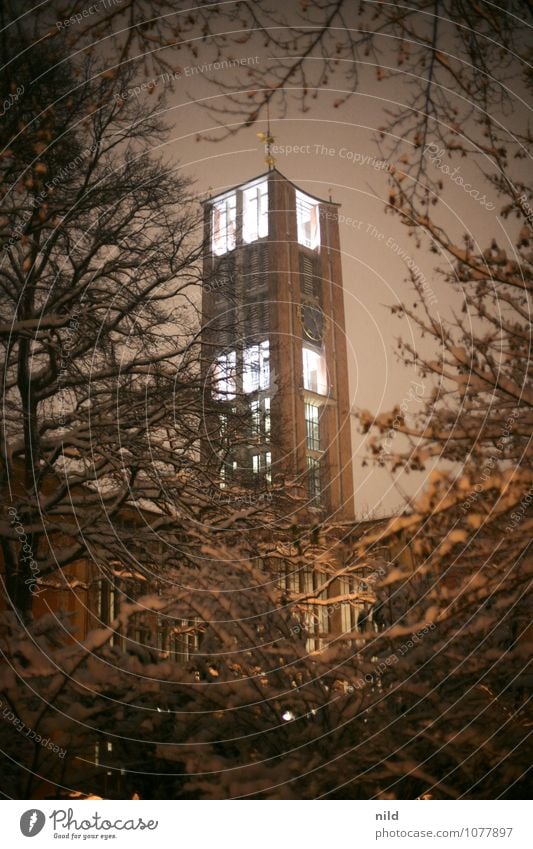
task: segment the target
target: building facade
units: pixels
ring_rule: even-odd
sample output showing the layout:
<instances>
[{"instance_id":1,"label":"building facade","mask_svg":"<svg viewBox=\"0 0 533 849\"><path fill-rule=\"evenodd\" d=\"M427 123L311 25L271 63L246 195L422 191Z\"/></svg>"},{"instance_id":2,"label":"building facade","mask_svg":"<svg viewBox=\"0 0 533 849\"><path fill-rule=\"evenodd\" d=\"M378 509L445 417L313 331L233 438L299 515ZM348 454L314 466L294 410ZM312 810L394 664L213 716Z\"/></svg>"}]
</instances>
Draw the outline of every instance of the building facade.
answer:
<instances>
[{"instance_id":1,"label":"building facade","mask_svg":"<svg viewBox=\"0 0 533 849\"><path fill-rule=\"evenodd\" d=\"M202 312L205 387L212 402L203 449L204 461L212 466L224 488L234 483L256 488L284 485L301 494L308 511L319 516L350 521L354 515L348 374L337 204L306 194L274 168L259 177L211 198L205 204L205 252ZM221 451L221 439L232 415L240 421L229 446Z\"/></svg>"}]
</instances>

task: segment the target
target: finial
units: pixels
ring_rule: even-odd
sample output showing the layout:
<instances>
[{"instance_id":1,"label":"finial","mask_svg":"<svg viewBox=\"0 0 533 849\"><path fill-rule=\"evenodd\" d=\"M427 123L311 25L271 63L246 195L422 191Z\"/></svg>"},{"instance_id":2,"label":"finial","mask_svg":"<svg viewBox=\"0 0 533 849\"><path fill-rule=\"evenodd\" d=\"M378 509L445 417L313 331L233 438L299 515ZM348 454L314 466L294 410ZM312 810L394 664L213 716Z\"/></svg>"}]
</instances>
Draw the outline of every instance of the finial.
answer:
<instances>
[{"instance_id":1,"label":"finial","mask_svg":"<svg viewBox=\"0 0 533 849\"><path fill-rule=\"evenodd\" d=\"M333 202L332 195L332 191L331 186L328 190L329 194L329 201L330 203Z\"/></svg>"},{"instance_id":2,"label":"finial","mask_svg":"<svg viewBox=\"0 0 533 849\"><path fill-rule=\"evenodd\" d=\"M256 135L266 147L266 154L265 161L270 171L274 168L276 161L271 152L271 147L274 142L274 138L271 134L270 125L269 102L267 99L267 132L258 132Z\"/></svg>"}]
</instances>

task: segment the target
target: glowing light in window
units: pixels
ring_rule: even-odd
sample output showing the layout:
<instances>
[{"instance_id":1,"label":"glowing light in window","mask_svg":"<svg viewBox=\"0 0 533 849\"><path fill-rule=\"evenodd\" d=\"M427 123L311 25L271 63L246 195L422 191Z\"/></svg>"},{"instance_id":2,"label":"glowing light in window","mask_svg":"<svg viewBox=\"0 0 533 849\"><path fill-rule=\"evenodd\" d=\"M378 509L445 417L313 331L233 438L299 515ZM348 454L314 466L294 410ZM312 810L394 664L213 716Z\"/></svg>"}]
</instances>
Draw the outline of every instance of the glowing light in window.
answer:
<instances>
[{"instance_id":1,"label":"glowing light in window","mask_svg":"<svg viewBox=\"0 0 533 849\"><path fill-rule=\"evenodd\" d=\"M248 393L268 388L270 381L270 372L269 341L265 340L260 343L247 347L243 353L243 392Z\"/></svg>"},{"instance_id":2,"label":"glowing light in window","mask_svg":"<svg viewBox=\"0 0 533 849\"><path fill-rule=\"evenodd\" d=\"M297 191L296 196L297 228L298 242L307 247L313 249L319 247L320 243L319 208L318 202L307 196L301 192Z\"/></svg>"},{"instance_id":3,"label":"glowing light in window","mask_svg":"<svg viewBox=\"0 0 533 849\"><path fill-rule=\"evenodd\" d=\"M304 405L304 412L306 428L306 442L307 448L313 451L320 451L320 431L319 416L320 408L314 404L306 403Z\"/></svg>"},{"instance_id":4,"label":"glowing light in window","mask_svg":"<svg viewBox=\"0 0 533 849\"><path fill-rule=\"evenodd\" d=\"M252 469L254 476L264 476L264 478L267 483L271 483L272 479L272 455L270 451L252 455Z\"/></svg>"},{"instance_id":5,"label":"glowing light in window","mask_svg":"<svg viewBox=\"0 0 533 849\"><path fill-rule=\"evenodd\" d=\"M268 235L268 182L264 180L242 191L243 204L243 223L242 238L245 243L249 243L255 241Z\"/></svg>"},{"instance_id":6,"label":"glowing light in window","mask_svg":"<svg viewBox=\"0 0 533 849\"><path fill-rule=\"evenodd\" d=\"M303 352L303 370L304 388L312 392L322 395L326 395L328 390L328 385L326 364L324 355L319 351L304 346L302 350Z\"/></svg>"},{"instance_id":7,"label":"glowing light in window","mask_svg":"<svg viewBox=\"0 0 533 849\"><path fill-rule=\"evenodd\" d=\"M235 398L236 392L236 352L232 351L220 355L216 360L213 369L213 396L219 400L231 400Z\"/></svg>"},{"instance_id":8,"label":"glowing light in window","mask_svg":"<svg viewBox=\"0 0 533 849\"><path fill-rule=\"evenodd\" d=\"M214 203L212 210L212 251L217 255L221 255L229 251L234 249L236 240L236 194L232 194Z\"/></svg>"}]
</instances>

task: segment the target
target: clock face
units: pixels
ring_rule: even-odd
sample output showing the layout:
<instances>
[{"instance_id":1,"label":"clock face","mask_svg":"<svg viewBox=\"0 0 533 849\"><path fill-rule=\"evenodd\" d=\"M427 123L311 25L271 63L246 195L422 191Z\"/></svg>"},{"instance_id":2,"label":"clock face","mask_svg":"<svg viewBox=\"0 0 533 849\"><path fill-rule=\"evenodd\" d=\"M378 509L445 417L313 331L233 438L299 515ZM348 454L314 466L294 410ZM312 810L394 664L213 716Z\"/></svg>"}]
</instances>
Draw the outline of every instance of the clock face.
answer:
<instances>
[{"instance_id":1,"label":"clock face","mask_svg":"<svg viewBox=\"0 0 533 849\"><path fill-rule=\"evenodd\" d=\"M325 321L324 315L320 307L310 304L303 303L301 307L301 319L304 333L307 338L316 342L322 341L324 335Z\"/></svg>"}]
</instances>

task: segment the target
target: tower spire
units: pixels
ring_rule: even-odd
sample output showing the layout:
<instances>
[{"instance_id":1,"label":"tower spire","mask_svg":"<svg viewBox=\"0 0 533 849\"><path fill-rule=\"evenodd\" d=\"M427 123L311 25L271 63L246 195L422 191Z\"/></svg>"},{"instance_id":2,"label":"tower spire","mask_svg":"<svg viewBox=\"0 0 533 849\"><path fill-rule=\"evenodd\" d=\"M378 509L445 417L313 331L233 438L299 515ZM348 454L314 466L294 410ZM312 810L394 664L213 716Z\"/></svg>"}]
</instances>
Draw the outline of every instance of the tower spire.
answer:
<instances>
[{"instance_id":1,"label":"tower spire","mask_svg":"<svg viewBox=\"0 0 533 849\"><path fill-rule=\"evenodd\" d=\"M272 156L272 146L275 140L271 133L270 124L269 102L268 99L266 104L267 108L267 132L258 132L257 136L265 146L266 152L265 161L270 171L274 168L276 159Z\"/></svg>"}]
</instances>

